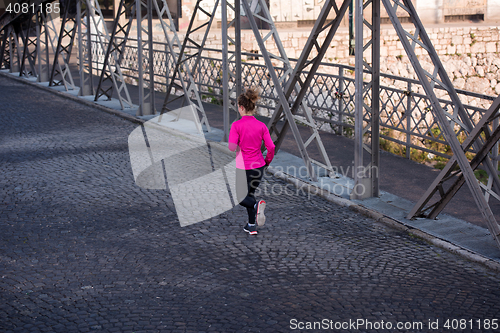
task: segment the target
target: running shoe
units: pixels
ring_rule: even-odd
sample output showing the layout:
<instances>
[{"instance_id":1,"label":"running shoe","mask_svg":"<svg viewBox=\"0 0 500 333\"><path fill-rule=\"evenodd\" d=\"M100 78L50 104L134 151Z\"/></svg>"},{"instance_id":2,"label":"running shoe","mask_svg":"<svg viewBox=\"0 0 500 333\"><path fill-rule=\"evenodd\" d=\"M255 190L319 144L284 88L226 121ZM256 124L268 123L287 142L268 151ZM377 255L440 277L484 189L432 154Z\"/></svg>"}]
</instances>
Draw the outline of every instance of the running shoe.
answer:
<instances>
[{"instance_id":1,"label":"running shoe","mask_svg":"<svg viewBox=\"0 0 500 333\"><path fill-rule=\"evenodd\" d=\"M256 235L258 233L257 230L256 226L255 224L251 225L247 223L244 228L244 231L250 234L251 235Z\"/></svg>"},{"instance_id":2,"label":"running shoe","mask_svg":"<svg viewBox=\"0 0 500 333\"><path fill-rule=\"evenodd\" d=\"M266 202L264 200L260 200L257 205L256 216L256 222L258 226L262 226L265 224L266 218L264 214L264 211L266 206Z\"/></svg>"}]
</instances>

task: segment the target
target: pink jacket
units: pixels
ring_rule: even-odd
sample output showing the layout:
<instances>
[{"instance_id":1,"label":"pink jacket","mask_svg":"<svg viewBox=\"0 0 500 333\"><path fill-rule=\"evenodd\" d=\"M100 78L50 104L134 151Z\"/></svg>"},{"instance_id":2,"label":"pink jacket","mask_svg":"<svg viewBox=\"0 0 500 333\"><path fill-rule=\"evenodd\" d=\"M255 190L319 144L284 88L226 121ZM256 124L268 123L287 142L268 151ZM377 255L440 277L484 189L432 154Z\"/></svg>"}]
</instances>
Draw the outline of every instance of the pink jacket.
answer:
<instances>
[{"instance_id":1,"label":"pink jacket","mask_svg":"<svg viewBox=\"0 0 500 333\"><path fill-rule=\"evenodd\" d=\"M270 136L269 131L264 123L258 120L253 116L244 116L239 120L234 122L231 128L228 141L230 151L237 151L236 162L236 167L239 169L243 169L247 170L259 168L270 163L274 157L275 151L275 146ZM266 159L264 159L261 149L262 142L263 140L267 151Z\"/></svg>"}]
</instances>

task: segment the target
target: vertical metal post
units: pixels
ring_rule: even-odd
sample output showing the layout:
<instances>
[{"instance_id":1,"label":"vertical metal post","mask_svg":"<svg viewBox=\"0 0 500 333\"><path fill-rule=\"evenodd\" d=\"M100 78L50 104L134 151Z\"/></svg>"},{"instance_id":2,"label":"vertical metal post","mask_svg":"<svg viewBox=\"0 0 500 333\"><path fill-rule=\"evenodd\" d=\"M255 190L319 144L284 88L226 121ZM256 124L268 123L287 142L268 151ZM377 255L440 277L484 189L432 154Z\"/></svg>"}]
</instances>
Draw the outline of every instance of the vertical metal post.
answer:
<instances>
[{"instance_id":1,"label":"vertical metal post","mask_svg":"<svg viewBox=\"0 0 500 333\"><path fill-rule=\"evenodd\" d=\"M82 29L82 16L83 18L81 7L82 7L81 0L77 0L77 14L76 18L77 22L78 53L79 63L80 87L79 95L82 96L93 95L94 91L92 77L92 66L91 51L90 49L92 44L88 36L90 32L89 19L89 10L87 7L85 11L87 18L86 26L87 30L87 43L86 45L87 49L84 48L84 43Z\"/></svg>"},{"instance_id":2,"label":"vertical metal post","mask_svg":"<svg viewBox=\"0 0 500 333\"><path fill-rule=\"evenodd\" d=\"M354 186L352 196L354 198L362 198L361 193L366 190L365 185L361 183L364 173L359 173L363 167L363 117L364 110L363 101L363 92L364 88L363 75L363 44L363 0L356 0L355 5L355 87L355 126L354 164Z\"/></svg>"},{"instance_id":3,"label":"vertical metal post","mask_svg":"<svg viewBox=\"0 0 500 333\"><path fill-rule=\"evenodd\" d=\"M9 38L9 42L10 48L9 47L10 65L10 73L18 72L19 70L19 58L17 54L18 46L17 37L18 39L17 33L16 33L14 28L11 28L10 31L8 38Z\"/></svg>"},{"instance_id":4,"label":"vertical metal post","mask_svg":"<svg viewBox=\"0 0 500 333\"><path fill-rule=\"evenodd\" d=\"M22 28L19 32L20 36L20 40L22 41L22 51L20 47L19 50L21 52L20 59L20 68L19 75L20 77L25 76L27 79L29 76L28 71L25 66L27 49L28 43L27 39L26 39L23 31ZM30 31L28 31L26 35L28 35Z\"/></svg>"},{"instance_id":5,"label":"vertical metal post","mask_svg":"<svg viewBox=\"0 0 500 333\"><path fill-rule=\"evenodd\" d=\"M491 157L493 166L495 170L498 170L498 166L499 146L498 141L493 147L491 151ZM487 189L485 192L485 198L487 202L489 202L490 196L490 191L492 190L493 182L493 177L498 177L498 171L496 175L489 175L489 176L487 184ZM491 132L493 132L498 128L499 124L499 119L495 118L492 123L492 128Z\"/></svg>"},{"instance_id":6,"label":"vertical metal post","mask_svg":"<svg viewBox=\"0 0 500 333\"><path fill-rule=\"evenodd\" d=\"M14 37L13 42L14 40L15 48L15 56L14 58L15 62L14 62L16 70L15 72L21 72L21 68L22 52L20 43L20 39L22 40L21 36L19 35L22 35L22 28L20 23L14 25L13 33Z\"/></svg>"},{"instance_id":7,"label":"vertical metal post","mask_svg":"<svg viewBox=\"0 0 500 333\"><path fill-rule=\"evenodd\" d=\"M152 0L147 0L148 16L148 52L149 60L148 58L149 76L149 102L150 106L149 107L148 114L155 114L155 104L154 73L154 55L153 32L154 34L152 21L153 13L153 5Z\"/></svg>"},{"instance_id":8,"label":"vertical metal post","mask_svg":"<svg viewBox=\"0 0 500 333\"><path fill-rule=\"evenodd\" d=\"M241 5L240 0L234 0L235 4L235 15L234 19L235 35L235 71L236 99L242 92L241 57L241 22L240 18L241 14ZM237 104L237 100L235 103Z\"/></svg>"},{"instance_id":9,"label":"vertical metal post","mask_svg":"<svg viewBox=\"0 0 500 333\"><path fill-rule=\"evenodd\" d=\"M143 4L143 0L136 0L137 36L138 67L139 79L138 83L139 95L139 107L136 115L141 116L154 114L154 86L153 55L153 47L152 38L153 34L152 27L152 10L153 5L151 0L146 0ZM142 10L144 6L146 10L147 24L147 30L142 27L143 21ZM146 74L144 69L147 69L149 76L147 80L149 81L149 92L145 92L145 82L144 78ZM147 45L149 54L146 62L148 63L146 67L144 56L145 45ZM143 32L146 38L148 38L147 42L143 42Z\"/></svg>"},{"instance_id":10,"label":"vertical metal post","mask_svg":"<svg viewBox=\"0 0 500 333\"><path fill-rule=\"evenodd\" d=\"M21 28L19 31L20 36L23 43L23 48L20 59L19 64L19 76L22 76L29 77L28 70L27 72L26 65L26 54L28 50L28 39L25 37L29 35L30 21L32 20L28 20L28 29L26 32L26 36L25 36L21 26Z\"/></svg>"},{"instance_id":11,"label":"vertical metal post","mask_svg":"<svg viewBox=\"0 0 500 333\"><path fill-rule=\"evenodd\" d=\"M226 0L221 1L222 11L222 33L223 57L222 62L223 84L223 118L224 134L223 141L227 141L231 122L231 109L237 110L237 101L231 102L234 96L235 100L241 93L241 33L240 18L241 4L240 0L235 0L233 11L234 15L234 19L228 24L228 8L233 8ZM229 27L234 27L234 38L229 37ZM230 55L229 48L230 44L234 45L235 51ZM230 69L232 61L234 64L234 70Z\"/></svg>"},{"instance_id":12,"label":"vertical metal post","mask_svg":"<svg viewBox=\"0 0 500 333\"><path fill-rule=\"evenodd\" d=\"M357 0L355 11L355 25L356 29L355 38L355 109L355 145L354 168L354 187L350 197L354 199L362 199L379 195L379 112L379 102L380 56L380 0ZM363 11L371 4L371 23L364 18ZM364 162L364 153L365 149L370 155L370 162L367 166ZM367 42L363 40L365 26L369 34ZM364 74L369 75L369 80L365 85ZM369 56L367 49L371 47L371 52ZM365 60L369 57L371 61Z\"/></svg>"},{"instance_id":13,"label":"vertical metal post","mask_svg":"<svg viewBox=\"0 0 500 333\"><path fill-rule=\"evenodd\" d=\"M12 43L11 51L12 49L11 58L11 66L16 70L12 71L17 73L20 72L20 62L21 54L20 56L19 37L18 32L20 28L16 25L14 25L11 35L11 45Z\"/></svg>"},{"instance_id":14,"label":"vertical metal post","mask_svg":"<svg viewBox=\"0 0 500 333\"><path fill-rule=\"evenodd\" d=\"M182 0L177 0L176 12L176 16L174 24L175 24L176 31L179 31L179 19L182 18Z\"/></svg>"},{"instance_id":15,"label":"vertical metal post","mask_svg":"<svg viewBox=\"0 0 500 333\"><path fill-rule=\"evenodd\" d=\"M142 0L136 0L136 14L137 36L137 50L138 72L138 80L139 100L137 113L136 116L141 116L145 115L147 110L145 110L144 99L144 95L143 62L143 51L142 44L143 46L142 37L143 30L142 27L142 3L141 5Z\"/></svg>"},{"instance_id":16,"label":"vertical metal post","mask_svg":"<svg viewBox=\"0 0 500 333\"><path fill-rule=\"evenodd\" d=\"M79 95L81 96L86 94L83 94L85 83L84 63L82 34L81 17L82 19L81 2L82 1L78 0L76 5L77 9L76 19L77 29L78 54L79 74L80 88Z\"/></svg>"},{"instance_id":17,"label":"vertical metal post","mask_svg":"<svg viewBox=\"0 0 500 333\"><path fill-rule=\"evenodd\" d=\"M379 190L380 144L380 130L379 126L380 112L380 0L372 0L372 27L371 31L372 45L372 60L371 91L371 164L369 172L369 177L371 178L372 196L377 197L380 195Z\"/></svg>"},{"instance_id":18,"label":"vertical metal post","mask_svg":"<svg viewBox=\"0 0 500 333\"><path fill-rule=\"evenodd\" d=\"M223 93L223 125L224 135L222 141L227 142L229 134L230 127L229 100L229 63L228 40L227 11L227 0L222 0L221 3L222 20L221 24L222 42L222 57Z\"/></svg>"},{"instance_id":19,"label":"vertical metal post","mask_svg":"<svg viewBox=\"0 0 500 333\"><path fill-rule=\"evenodd\" d=\"M49 58L49 54L47 29L45 20L43 16L39 10L37 13L37 46L38 68L38 73L37 82L47 82L49 78L49 64L48 66Z\"/></svg>"},{"instance_id":20,"label":"vertical metal post","mask_svg":"<svg viewBox=\"0 0 500 333\"><path fill-rule=\"evenodd\" d=\"M355 55L355 46L354 27L353 7L354 6L353 4L355 0L351 0L351 1L349 5L349 54L350 56Z\"/></svg>"},{"instance_id":21,"label":"vertical metal post","mask_svg":"<svg viewBox=\"0 0 500 333\"><path fill-rule=\"evenodd\" d=\"M170 56L174 57L174 55L170 55L169 51L169 47L168 44L164 44L165 62L165 77L166 91L168 95L169 84L170 80L170 67L171 65L170 60ZM175 68L175 64L173 61L172 64L173 68Z\"/></svg>"},{"instance_id":22,"label":"vertical metal post","mask_svg":"<svg viewBox=\"0 0 500 333\"><path fill-rule=\"evenodd\" d=\"M8 46L9 41L8 40L8 27L5 27L4 29L0 31L0 69L3 69L7 67L5 66L4 68L4 62L5 64L8 57L5 57L5 52Z\"/></svg>"},{"instance_id":23,"label":"vertical metal post","mask_svg":"<svg viewBox=\"0 0 500 333\"><path fill-rule=\"evenodd\" d=\"M339 80L338 101L338 105L340 129L340 135L344 136L344 125L343 127L344 119L343 111L344 109L344 101L343 97L344 85L345 85L344 80L344 67L339 67Z\"/></svg>"},{"instance_id":24,"label":"vertical metal post","mask_svg":"<svg viewBox=\"0 0 500 333\"><path fill-rule=\"evenodd\" d=\"M408 82L407 86L406 101L406 108L405 112L406 122L406 158L409 159L411 158L411 134L410 134L412 122L412 91L411 93L412 86L411 82Z\"/></svg>"},{"instance_id":25,"label":"vertical metal post","mask_svg":"<svg viewBox=\"0 0 500 333\"><path fill-rule=\"evenodd\" d=\"M93 66L92 51L93 45L92 41L91 24L91 15L95 15L87 5L86 11L87 15L86 20L87 36L87 46L86 50L87 52L88 66L88 70L90 81L90 85L92 93L93 94L95 93L93 81ZM105 68L103 68L104 72Z\"/></svg>"}]
</instances>

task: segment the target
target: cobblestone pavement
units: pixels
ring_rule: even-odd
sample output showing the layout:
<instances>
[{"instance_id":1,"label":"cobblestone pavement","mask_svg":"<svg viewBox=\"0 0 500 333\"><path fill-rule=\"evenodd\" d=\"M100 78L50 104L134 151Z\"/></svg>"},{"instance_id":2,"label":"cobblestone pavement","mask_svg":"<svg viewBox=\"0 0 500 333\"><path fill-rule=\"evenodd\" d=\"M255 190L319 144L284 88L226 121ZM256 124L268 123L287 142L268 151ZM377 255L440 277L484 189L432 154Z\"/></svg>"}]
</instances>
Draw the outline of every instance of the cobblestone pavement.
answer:
<instances>
[{"instance_id":1,"label":"cobblestone pavement","mask_svg":"<svg viewBox=\"0 0 500 333\"><path fill-rule=\"evenodd\" d=\"M283 182L270 178L261 186L261 195L267 202L267 222L258 235L250 236L242 231L246 212L241 206L204 222L181 228L176 217L172 200L167 190L143 190L134 184L127 147L127 136L137 125L20 83L0 77L0 259L0 332L288 332L320 322L332 331L355 332L436 332L445 331L478 332L493 331L500 313L500 278L494 273L398 231L390 229L350 210L336 206L317 197L298 192ZM463 319L454 322L448 331L444 326L447 319ZM437 325L436 329L429 328L429 320Z\"/></svg>"}]
</instances>

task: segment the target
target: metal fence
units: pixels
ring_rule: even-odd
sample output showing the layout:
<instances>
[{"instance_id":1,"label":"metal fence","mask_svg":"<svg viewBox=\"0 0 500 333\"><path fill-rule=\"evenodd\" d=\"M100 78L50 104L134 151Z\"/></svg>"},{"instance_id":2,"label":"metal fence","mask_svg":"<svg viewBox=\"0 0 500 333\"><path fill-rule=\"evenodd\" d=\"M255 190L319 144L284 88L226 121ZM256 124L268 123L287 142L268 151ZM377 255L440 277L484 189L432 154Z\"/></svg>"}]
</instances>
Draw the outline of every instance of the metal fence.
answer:
<instances>
[{"instance_id":1,"label":"metal fence","mask_svg":"<svg viewBox=\"0 0 500 333\"><path fill-rule=\"evenodd\" d=\"M431 111L429 99L422 93L423 89L419 81L381 73L380 98L380 140L397 148L395 152L410 159L415 152L443 158L450 158L450 150ZM323 63L312 81L305 99L310 107L321 130L349 137L354 136L354 67L342 65ZM278 97L268 73L267 66L253 62L261 56L253 53L242 53L242 68L242 84L257 86L261 89L260 112L264 115L270 116L278 102ZM214 103L222 103L222 50L204 49L208 52L221 54L220 58L203 56L194 77L204 101ZM154 42L154 56L155 90L166 91L166 84L172 76L174 67L174 58L169 53L167 43ZM464 105L465 109L474 125L475 125L495 97L460 90L456 90L462 100L475 99L478 106ZM129 39L123 51L121 67L128 83L136 84L138 77L137 48L133 46L136 41ZM94 68L102 68L104 53L95 42L92 49ZM440 102L445 110L454 108L452 102L442 98ZM148 67L148 56L144 56L143 66ZM462 135L460 126L455 126L458 137ZM370 122L370 114L364 116L366 122ZM149 86L148 77L144 77L145 83ZM290 59L293 66L297 59ZM364 103L370 103L369 97ZM304 80L307 73L302 73ZM385 81L393 84L384 85ZM284 70L277 68L278 72Z\"/></svg>"}]
</instances>

